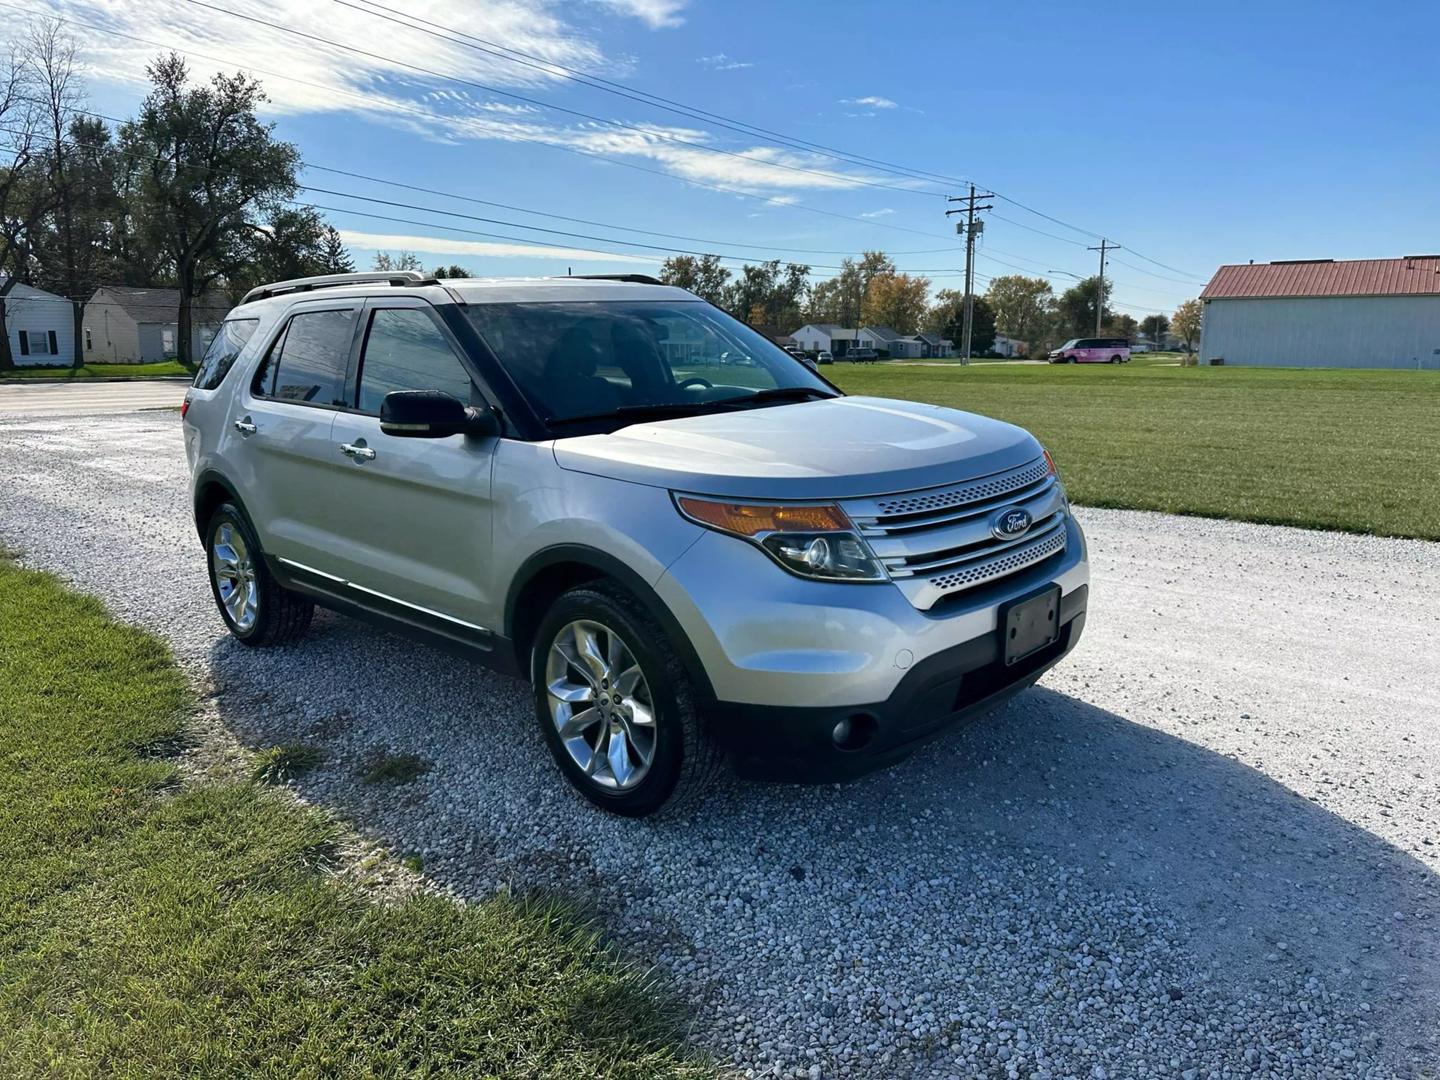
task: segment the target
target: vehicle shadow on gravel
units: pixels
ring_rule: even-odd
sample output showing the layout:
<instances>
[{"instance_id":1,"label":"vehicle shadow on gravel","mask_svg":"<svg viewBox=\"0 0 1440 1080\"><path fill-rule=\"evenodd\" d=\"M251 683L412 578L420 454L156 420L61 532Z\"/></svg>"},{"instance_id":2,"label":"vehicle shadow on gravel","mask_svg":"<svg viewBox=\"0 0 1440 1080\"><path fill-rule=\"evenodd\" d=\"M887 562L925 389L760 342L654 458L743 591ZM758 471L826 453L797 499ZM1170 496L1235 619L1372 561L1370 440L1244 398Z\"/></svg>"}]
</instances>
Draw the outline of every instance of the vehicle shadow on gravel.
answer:
<instances>
[{"instance_id":1,"label":"vehicle shadow on gravel","mask_svg":"<svg viewBox=\"0 0 1440 1080\"><path fill-rule=\"evenodd\" d=\"M225 724L250 746L304 743L322 751L321 764L293 781L302 796L339 810L400 855L417 854L432 882L461 896L478 896L500 886L562 890L603 914L621 945L665 966L720 1012L725 980L764 978L743 966L751 952L777 956L776 993L793 994L796 978L849 979L850 957L836 957L836 925L877 922L866 945L871 983L905 980L974 919L1041 923L1073 938L1091 933L1108 896L1121 896L1200 962L1200 969L1164 975L1184 994L1213 978L1233 987L1299 985L1312 974L1351 1002L1375 1002L1407 1032L1422 1012L1432 1022L1440 960L1435 923L1437 879L1425 865L1239 761L1041 686L891 770L841 788L728 783L686 815L636 822L601 815L568 791L535 730L527 686L464 661L336 616L320 614L304 643L259 653L222 638L210 653L217 706ZM406 783L366 782L376 754L417 755L426 767Z\"/></svg>"}]
</instances>

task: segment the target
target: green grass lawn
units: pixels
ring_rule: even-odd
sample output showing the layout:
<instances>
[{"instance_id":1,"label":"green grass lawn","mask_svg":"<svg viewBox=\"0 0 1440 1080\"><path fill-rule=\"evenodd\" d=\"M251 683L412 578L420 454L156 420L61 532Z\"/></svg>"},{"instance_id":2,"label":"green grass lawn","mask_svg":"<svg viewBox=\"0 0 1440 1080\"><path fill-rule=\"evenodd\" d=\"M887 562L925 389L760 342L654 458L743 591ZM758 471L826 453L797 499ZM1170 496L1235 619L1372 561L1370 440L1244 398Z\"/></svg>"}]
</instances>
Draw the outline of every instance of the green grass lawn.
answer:
<instances>
[{"instance_id":1,"label":"green grass lawn","mask_svg":"<svg viewBox=\"0 0 1440 1080\"><path fill-rule=\"evenodd\" d=\"M1167 366L1162 353L1143 364L1109 365L834 366L825 373L847 392L937 403L1001 418L1027 427L1054 453L1073 500L1086 505L1145 509L1387 535L1440 539L1440 375L1432 372L1190 367Z\"/></svg>"},{"instance_id":2,"label":"green grass lawn","mask_svg":"<svg viewBox=\"0 0 1440 1080\"><path fill-rule=\"evenodd\" d=\"M193 701L180 672L157 639L112 621L98 603L0 559L0 1001L0 1076L428 1076L643 1077L710 1075L709 1068L677 1043L672 1011L659 1005L645 977L613 956L558 903L504 897L465 907L430 895L384 904L325 871L335 859L338 826L243 770L241 779L198 781L181 778L171 756Z\"/></svg>"},{"instance_id":3,"label":"green grass lawn","mask_svg":"<svg viewBox=\"0 0 1440 1080\"><path fill-rule=\"evenodd\" d=\"M168 376L192 377L195 371L174 360L139 364L87 364L78 369L57 366L20 368L15 370L0 372L0 379L21 378L86 378L107 377L148 378Z\"/></svg>"}]
</instances>

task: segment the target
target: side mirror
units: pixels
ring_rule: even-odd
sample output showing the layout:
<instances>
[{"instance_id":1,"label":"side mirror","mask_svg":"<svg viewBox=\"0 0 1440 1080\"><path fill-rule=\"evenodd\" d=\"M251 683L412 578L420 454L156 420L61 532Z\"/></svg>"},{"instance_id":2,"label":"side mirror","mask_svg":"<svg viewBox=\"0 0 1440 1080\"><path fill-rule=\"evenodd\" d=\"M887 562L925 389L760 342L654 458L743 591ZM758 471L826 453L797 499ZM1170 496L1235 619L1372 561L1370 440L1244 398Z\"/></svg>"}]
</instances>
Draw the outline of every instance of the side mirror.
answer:
<instances>
[{"instance_id":1,"label":"side mirror","mask_svg":"<svg viewBox=\"0 0 1440 1080\"><path fill-rule=\"evenodd\" d=\"M443 438L458 434L488 436L500 434L499 417L487 407L468 407L451 395L437 391L395 391L386 395L381 404L380 417L381 432L391 436L417 438Z\"/></svg>"}]
</instances>

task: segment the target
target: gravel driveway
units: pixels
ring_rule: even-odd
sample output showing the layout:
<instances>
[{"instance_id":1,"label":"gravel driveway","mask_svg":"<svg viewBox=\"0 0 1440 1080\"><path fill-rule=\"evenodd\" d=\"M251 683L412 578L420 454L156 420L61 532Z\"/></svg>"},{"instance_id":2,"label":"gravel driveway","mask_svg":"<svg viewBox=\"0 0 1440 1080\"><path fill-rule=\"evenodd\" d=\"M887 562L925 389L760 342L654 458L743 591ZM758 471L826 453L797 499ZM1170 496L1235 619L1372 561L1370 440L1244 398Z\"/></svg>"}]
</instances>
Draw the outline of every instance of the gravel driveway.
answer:
<instances>
[{"instance_id":1,"label":"gravel driveway","mask_svg":"<svg viewBox=\"0 0 1440 1080\"><path fill-rule=\"evenodd\" d=\"M1083 511L1095 566L1090 625L1078 653L1014 703L885 773L844 788L727 784L688 818L636 823L599 815L569 793L547 759L522 684L337 616L322 615L301 645L258 654L230 642L212 606L188 509L178 423L174 414L142 414L94 421L37 417L0 419L0 541L103 597L117 614L163 633L238 737L255 747L300 739L324 747L325 763L299 784L307 799L338 809L398 853L420 853L429 878L460 896L481 896L500 885L558 887L592 905L626 950L668 972L691 1005L696 1039L755 1076L1295 1077L1435 1076L1440 985L1440 545L1113 511ZM420 754L432 767L405 787L366 785L357 774L379 750Z\"/></svg>"}]
</instances>

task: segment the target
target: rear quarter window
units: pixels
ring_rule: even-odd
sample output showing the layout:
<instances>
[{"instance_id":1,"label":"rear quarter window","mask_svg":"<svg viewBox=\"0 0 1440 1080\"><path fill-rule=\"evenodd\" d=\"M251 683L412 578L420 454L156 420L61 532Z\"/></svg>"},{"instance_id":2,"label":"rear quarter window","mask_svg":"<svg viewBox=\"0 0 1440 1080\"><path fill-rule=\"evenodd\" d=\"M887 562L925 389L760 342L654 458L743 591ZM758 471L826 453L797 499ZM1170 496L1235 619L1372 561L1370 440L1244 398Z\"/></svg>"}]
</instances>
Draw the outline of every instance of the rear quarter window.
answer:
<instances>
[{"instance_id":1,"label":"rear quarter window","mask_svg":"<svg viewBox=\"0 0 1440 1080\"><path fill-rule=\"evenodd\" d=\"M209 345L192 385L197 388L208 390L217 388L223 381L241 352L259 326L259 319L232 319L222 323Z\"/></svg>"}]
</instances>

